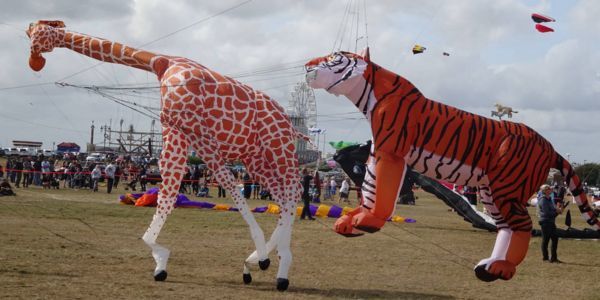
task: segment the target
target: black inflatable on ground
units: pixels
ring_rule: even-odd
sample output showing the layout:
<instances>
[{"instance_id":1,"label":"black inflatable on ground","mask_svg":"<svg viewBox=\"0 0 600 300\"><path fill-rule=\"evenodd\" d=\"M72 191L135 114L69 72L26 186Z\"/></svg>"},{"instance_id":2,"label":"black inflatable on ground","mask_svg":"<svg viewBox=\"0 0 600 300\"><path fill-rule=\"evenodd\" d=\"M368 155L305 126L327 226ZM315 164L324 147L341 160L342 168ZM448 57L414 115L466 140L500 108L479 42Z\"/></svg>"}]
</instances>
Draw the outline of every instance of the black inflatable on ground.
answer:
<instances>
[{"instance_id":1,"label":"black inflatable on ground","mask_svg":"<svg viewBox=\"0 0 600 300\"><path fill-rule=\"evenodd\" d=\"M434 195L445 203L466 221L471 223L473 227L490 231L496 231L496 227L492 219L482 213L475 210L470 204L466 198L441 184L435 180L407 168L405 180L401 189L400 197L409 190L412 193L413 182L417 184L425 191ZM338 150L334 156L334 160L339 163L345 172L357 186L361 186L364 179L365 171L365 165L368 158L371 145L371 141L368 141L364 144L351 146ZM582 230L571 228L571 217L570 210L567 210L565 222L568 229L557 229L557 233L560 238L585 239L600 239L600 231L598 231L588 228ZM541 236L541 230L533 229L532 236Z\"/></svg>"},{"instance_id":2,"label":"black inflatable on ground","mask_svg":"<svg viewBox=\"0 0 600 300\"><path fill-rule=\"evenodd\" d=\"M420 186L424 190L434 195L456 211L459 215L472 224L474 227L490 231L496 231L496 227L491 218L485 219L487 217L473 209L466 198L447 188L435 180L422 175L407 167L405 179L401 188L400 197L408 192L412 193L412 187L414 183ZM339 163L344 171L357 186L361 186L365 175L365 165L368 158L371 145L371 140L364 144L351 146L338 150L334 156L334 160Z\"/></svg>"}]
</instances>

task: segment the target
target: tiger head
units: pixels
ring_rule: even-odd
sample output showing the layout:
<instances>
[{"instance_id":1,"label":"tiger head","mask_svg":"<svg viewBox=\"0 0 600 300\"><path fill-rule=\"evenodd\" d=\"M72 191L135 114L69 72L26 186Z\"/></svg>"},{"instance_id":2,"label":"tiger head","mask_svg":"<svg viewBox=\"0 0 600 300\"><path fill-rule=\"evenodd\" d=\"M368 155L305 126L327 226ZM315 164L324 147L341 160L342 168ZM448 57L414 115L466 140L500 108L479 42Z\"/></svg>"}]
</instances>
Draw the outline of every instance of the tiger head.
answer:
<instances>
[{"instance_id":1,"label":"tiger head","mask_svg":"<svg viewBox=\"0 0 600 300\"><path fill-rule=\"evenodd\" d=\"M314 58L305 64L306 74L306 80L309 86L316 89L324 89L329 92L339 96L341 94L346 95L357 85L356 81L364 78L364 74L370 61L367 47L363 55L358 55L353 53L340 51L323 57Z\"/></svg>"}]
</instances>

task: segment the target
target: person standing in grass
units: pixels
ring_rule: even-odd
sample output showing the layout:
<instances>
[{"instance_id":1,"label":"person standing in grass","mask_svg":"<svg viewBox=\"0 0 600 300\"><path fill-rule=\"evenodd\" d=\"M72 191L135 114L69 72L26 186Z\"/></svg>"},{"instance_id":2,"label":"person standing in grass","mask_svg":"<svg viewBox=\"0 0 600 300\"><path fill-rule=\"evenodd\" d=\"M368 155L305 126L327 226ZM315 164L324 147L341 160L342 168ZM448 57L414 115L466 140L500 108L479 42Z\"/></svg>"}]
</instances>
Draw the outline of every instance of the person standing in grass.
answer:
<instances>
[{"instance_id":1,"label":"person standing in grass","mask_svg":"<svg viewBox=\"0 0 600 300\"><path fill-rule=\"evenodd\" d=\"M326 177L324 181L324 186L323 188L325 193L324 198L324 200L331 200L331 195L330 182L330 178L328 177Z\"/></svg>"},{"instance_id":2,"label":"person standing in grass","mask_svg":"<svg viewBox=\"0 0 600 300\"><path fill-rule=\"evenodd\" d=\"M25 188L29 186L32 182L32 173L31 173L33 169L32 165L29 159L30 158L27 158L23 159L23 187Z\"/></svg>"},{"instance_id":3,"label":"person standing in grass","mask_svg":"<svg viewBox=\"0 0 600 300\"><path fill-rule=\"evenodd\" d=\"M93 192L97 192L98 190L98 183L101 176L101 171L99 163L98 165L97 163L91 173L92 184L92 188Z\"/></svg>"},{"instance_id":4,"label":"person standing in grass","mask_svg":"<svg viewBox=\"0 0 600 300\"><path fill-rule=\"evenodd\" d=\"M105 175L107 179L107 193L109 193L110 194L112 190L114 181L116 169L112 162L111 162L106 166L105 171Z\"/></svg>"},{"instance_id":5,"label":"person standing in grass","mask_svg":"<svg viewBox=\"0 0 600 300\"><path fill-rule=\"evenodd\" d=\"M556 231L556 227L555 220L557 215L561 213L561 209L557 207L551 195L553 191L550 185L545 184L540 187L540 193L538 197L538 201L539 223L541 227L542 235L542 241L541 246L543 261L549 261L552 263L561 263L557 256L558 237ZM550 240L552 241L550 257L548 255L548 245Z\"/></svg>"},{"instance_id":6,"label":"person standing in grass","mask_svg":"<svg viewBox=\"0 0 600 300\"><path fill-rule=\"evenodd\" d=\"M348 195L349 197L349 192L350 186L348 177L343 179L340 189L340 197L338 203L345 202L349 202Z\"/></svg>"},{"instance_id":7,"label":"person standing in grass","mask_svg":"<svg viewBox=\"0 0 600 300\"><path fill-rule=\"evenodd\" d=\"M21 158L14 160L13 171L16 175L15 181L15 185L18 189L20 186L24 166L23 165L23 161Z\"/></svg>"},{"instance_id":8,"label":"person standing in grass","mask_svg":"<svg viewBox=\"0 0 600 300\"><path fill-rule=\"evenodd\" d=\"M302 210L301 216L300 219L304 220L307 216L309 220L313 220L315 219L311 216L310 209L310 196L309 192L311 180L314 178L311 176L306 168L305 167L302 171L302 188L303 186L302 198L304 206Z\"/></svg>"},{"instance_id":9,"label":"person standing in grass","mask_svg":"<svg viewBox=\"0 0 600 300\"><path fill-rule=\"evenodd\" d=\"M335 197L337 188L337 183L334 177L332 176L331 175L330 184L330 192L331 200L334 201L335 201Z\"/></svg>"}]
</instances>

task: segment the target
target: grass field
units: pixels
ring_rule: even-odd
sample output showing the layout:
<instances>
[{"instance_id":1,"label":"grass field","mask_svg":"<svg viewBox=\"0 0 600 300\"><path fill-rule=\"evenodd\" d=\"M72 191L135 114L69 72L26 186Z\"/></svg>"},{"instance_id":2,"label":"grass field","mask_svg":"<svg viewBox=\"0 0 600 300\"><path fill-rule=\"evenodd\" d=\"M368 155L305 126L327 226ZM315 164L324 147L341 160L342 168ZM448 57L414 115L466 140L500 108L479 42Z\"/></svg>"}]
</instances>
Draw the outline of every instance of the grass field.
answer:
<instances>
[{"instance_id":1,"label":"grass field","mask_svg":"<svg viewBox=\"0 0 600 300\"><path fill-rule=\"evenodd\" d=\"M166 282L156 282L151 278L155 263L141 237L151 219L154 209L119 205L117 196L124 191L119 189L111 195L83 190L64 190L52 191L32 188L16 190L18 197L0 197L0 298L43 299L232 299L323 299L327 298L402 299L598 299L596 272L600 271L600 244L595 241L560 240L559 255L564 264L541 263L540 238L532 238L529 253L512 280L484 283L475 278L472 267L481 259L490 255L496 234L474 229L432 196L420 192L416 206L398 206L397 214L418 220L413 224L387 224L381 232L351 239L336 235L331 229L334 219L320 219L316 221L299 221L295 223L292 244L294 260L290 273L290 289L283 293L275 291L276 257L271 254L272 266L266 271L253 270L253 284L242 284L242 262L254 248L246 225L238 213L195 209L176 209L170 217L158 241L172 250L168 268L169 276ZM267 214L255 214L268 237L274 226L276 216ZM574 217L574 228L584 228L581 217ZM265 201L251 201L251 207L265 205ZM213 202L231 204L228 200L212 198ZM562 215L557 222L564 223Z\"/></svg>"}]
</instances>

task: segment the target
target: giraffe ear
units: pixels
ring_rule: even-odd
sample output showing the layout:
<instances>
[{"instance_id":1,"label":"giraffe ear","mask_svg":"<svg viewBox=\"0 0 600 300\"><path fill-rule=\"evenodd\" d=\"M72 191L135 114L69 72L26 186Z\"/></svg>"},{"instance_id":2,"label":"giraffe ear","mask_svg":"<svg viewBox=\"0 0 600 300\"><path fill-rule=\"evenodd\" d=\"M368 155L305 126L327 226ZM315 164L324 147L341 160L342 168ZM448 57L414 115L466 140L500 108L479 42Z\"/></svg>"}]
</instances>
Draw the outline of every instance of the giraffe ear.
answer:
<instances>
[{"instance_id":1,"label":"giraffe ear","mask_svg":"<svg viewBox=\"0 0 600 300\"><path fill-rule=\"evenodd\" d=\"M37 24L42 24L57 28L64 28L65 26L64 22L59 20L41 20L37 22L39 23Z\"/></svg>"}]
</instances>

